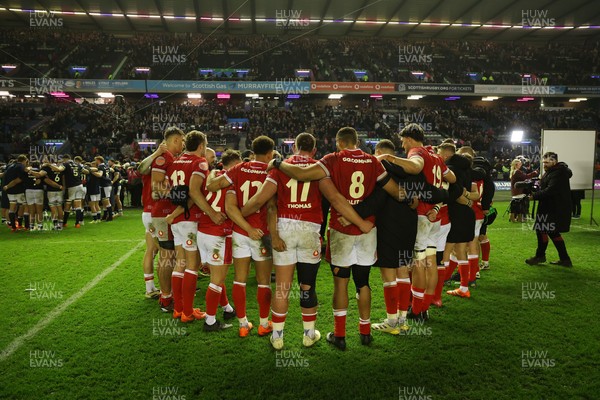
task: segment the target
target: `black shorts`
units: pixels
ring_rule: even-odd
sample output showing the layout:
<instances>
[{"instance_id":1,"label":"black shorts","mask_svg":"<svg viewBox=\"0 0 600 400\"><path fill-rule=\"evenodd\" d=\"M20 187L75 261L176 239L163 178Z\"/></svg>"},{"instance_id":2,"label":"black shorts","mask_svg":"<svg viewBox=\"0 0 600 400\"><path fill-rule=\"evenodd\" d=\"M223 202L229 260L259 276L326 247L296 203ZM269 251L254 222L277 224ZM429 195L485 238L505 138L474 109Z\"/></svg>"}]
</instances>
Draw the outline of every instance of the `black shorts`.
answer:
<instances>
[{"instance_id":1,"label":"black shorts","mask_svg":"<svg viewBox=\"0 0 600 400\"><path fill-rule=\"evenodd\" d=\"M484 219L484 221L481 227L479 234L480 236L482 235L486 235L487 233L487 222L486 224L487 219Z\"/></svg>"},{"instance_id":2,"label":"black shorts","mask_svg":"<svg viewBox=\"0 0 600 400\"><path fill-rule=\"evenodd\" d=\"M449 215L451 223L451 228L447 238L447 243L466 243L472 241L474 238L475 222L475 215L472 208L462 205L458 205L448 206Z\"/></svg>"},{"instance_id":3,"label":"black shorts","mask_svg":"<svg viewBox=\"0 0 600 400\"><path fill-rule=\"evenodd\" d=\"M387 219L378 217L377 230L377 260L374 266L386 268L397 268L409 265L413 256L413 252L417 233L417 214L407 206L403 205L393 209L393 216L389 215Z\"/></svg>"}]
</instances>

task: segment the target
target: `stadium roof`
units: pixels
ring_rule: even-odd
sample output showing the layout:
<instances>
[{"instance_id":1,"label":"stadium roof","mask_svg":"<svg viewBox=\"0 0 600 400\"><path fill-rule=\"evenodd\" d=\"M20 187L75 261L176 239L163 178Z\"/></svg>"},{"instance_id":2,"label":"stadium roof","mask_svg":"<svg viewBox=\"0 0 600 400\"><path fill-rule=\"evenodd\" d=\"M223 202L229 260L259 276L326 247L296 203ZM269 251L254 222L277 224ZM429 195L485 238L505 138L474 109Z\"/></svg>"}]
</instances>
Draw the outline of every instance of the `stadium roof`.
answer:
<instances>
[{"instance_id":1,"label":"stadium roof","mask_svg":"<svg viewBox=\"0 0 600 400\"><path fill-rule=\"evenodd\" d=\"M97 30L114 33L139 32L199 32L205 34L214 32L238 35L257 34L295 36L299 34L330 36L424 38L512 41L521 39L538 41L557 40L580 40L600 37L600 8L597 0L345 0L302 1L298 0L134 0L61 0L59 5L48 0L1 0L0 5L0 18L3 27L31 27L31 18L44 19L44 11L54 18L61 18L64 28L75 30Z\"/></svg>"}]
</instances>

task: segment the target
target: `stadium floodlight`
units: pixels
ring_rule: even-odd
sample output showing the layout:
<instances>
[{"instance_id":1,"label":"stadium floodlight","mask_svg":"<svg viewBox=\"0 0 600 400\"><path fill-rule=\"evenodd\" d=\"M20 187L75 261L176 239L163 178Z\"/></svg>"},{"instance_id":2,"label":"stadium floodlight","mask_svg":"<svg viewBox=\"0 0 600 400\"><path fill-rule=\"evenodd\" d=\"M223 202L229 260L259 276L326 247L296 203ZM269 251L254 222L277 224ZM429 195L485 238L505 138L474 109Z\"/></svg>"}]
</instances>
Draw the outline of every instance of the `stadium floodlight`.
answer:
<instances>
[{"instance_id":1,"label":"stadium floodlight","mask_svg":"<svg viewBox=\"0 0 600 400\"><path fill-rule=\"evenodd\" d=\"M511 134L511 139L509 140L513 143L521 143L523 138L524 132L523 130L513 130Z\"/></svg>"},{"instance_id":2,"label":"stadium floodlight","mask_svg":"<svg viewBox=\"0 0 600 400\"><path fill-rule=\"evenodd\" d=\"M10 93L7 91L0 91L0 96L10 96Z\"/></svg>"},{"instance_id":3,"label":"stadium floodlight","mask_svg":"<svg viewBox=\"0 0 600 400\"><path fill-rule=\"evenodd\" d=\"M411 95L407 97L407 100L418 100L426 96L420 95Z\"/></svg>"},{"instance_id":4,"label":"stadium floodlight","mask_svg":"<svg viewBox=\"0 0 600 400\"><path fill-rule=\"evenodd\" d=\"M482 101L494 101L498 99L499 99L499 97L493 96L489 96L485 97L482 97Z\"/></svg>"},{"instance_id":5,"label":"stadium floodlight","mask_svg":"<svg viewBox=\"0 0 600 400\"><path fill-rule=\"evenodd\" d=\"M2 69L7 70L12 70L17 68L17 66L13 64L5 64L1 66Z\"/></svg>"},{"instance_id":6,"label":"stadium floodlight","mask_svg":"<svg viewBox=\"0 0 600 400\"><path fill-rule=\"evenodd\" d=\"M573 98L568 100L570 101L568 102L576 102L587 101L587 98Z\"/></svg>"},{"instance_id":7,"label":"stadium floodlight","mask_svg":"<svg viewBox=\"0 0 600 400\"><path fill-rule=\"evenodd\" d=\"M114 94L113 94L109 92L97 92L99 93L95 93L101 98L113 98L115 97Z\"/></svg>"},{"instance_id":8,"label":"stadium floodlight","mask_svg":"<svg viewBox=\"0 0 600 400\"><path fill-rule=\"evenodd\" d=\"M333 100L338 99L338 100L342 98L343 96L343 94L329 94L328 99L332 99Z\"/></svg>"},{"instance_id":9,"label":"stadium floodlight","mask_svg":"<svg viewBox=\"0 0 600 400\"><path fill-rule=\"evenodd\" d=\"M187 96L190 99L199 99L203 96L199 93L188 93Z\"/></svg>"},{"instance_id":10,"label":"stadium floodlight","mask_svg":"<svg viewBox=\"0 0 600 400\"><path fill-rule=\"evenodd\" d=\"M245 97L250 98L258 98L259 96L259 94L252 93L249 93L245 94Z\"/></svg>"}]
</instances>

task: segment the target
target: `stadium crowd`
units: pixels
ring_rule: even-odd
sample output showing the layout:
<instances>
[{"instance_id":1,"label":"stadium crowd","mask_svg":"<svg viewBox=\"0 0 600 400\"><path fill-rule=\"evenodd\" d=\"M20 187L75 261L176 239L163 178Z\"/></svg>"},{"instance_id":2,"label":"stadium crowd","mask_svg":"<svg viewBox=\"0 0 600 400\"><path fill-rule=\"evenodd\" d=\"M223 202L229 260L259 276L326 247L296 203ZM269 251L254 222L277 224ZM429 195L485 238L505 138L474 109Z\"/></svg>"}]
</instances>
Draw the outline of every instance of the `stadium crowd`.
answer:
<instances>
[{"instance_id":1,"label":"stadium crowd","mask_svg":"<svg viewBox=\"0 0 600 400\"><path fill-rule=\"evenodd\" d=\"M505 136L516 127L523 128L534 143L538 141L540 129L600 129L600 119L591 109L568 109L557 111L544 111L536 107L502 105L486 107L465 103L448 102L426 103L417 107L381 107L374 104L352 108L307 101L290 102L284 106L254 107L247 103L205 101L201 106L171 102L138 103L118 102L102 105L88 103L78 104L70 102L20 103L0 102L0 143L11 143L13 154L27 153L30 147L45 139L58 139L66 141L65 151L80 155L86 160L98 155L127 161L140 160L145 154L136 143L142 140L158 140L165 126L176 125L184 129L197 129L207 133L210 141L221 141L236 149L245 136L247 149L255 137L264 134L274 139L290 138L292 132L311 132L319 142L319 155L332 151L335 146L335 135L340 126L352 126L369 138L383 138L395 140L396 134L407 123L418 122L425 128L427 134L438 138L451 137L457 139L460 145L468 144L477 151L487 154L491 162L494 157L513 160L517 149L498 150L495 144L506 140Z\"/></svg>"},{"instance_id":2,"label":"stadium crowd","mask_svg":"<svg viewBox=\"0 0 600 400\"><path fill-rule=\"evenodd\" d=\"M256 35L240 36L227 36L173 33L146 33L127 36L93 32L14 30L0 30L0 44L4 50L0 57L2 63L17 66L7 76L32 77L110 79L237 80L272 80L297 77L296 69L310 70L309 74L298 79L325 81L337 81L408 82L521 84L524 75L528 74L552 85L598 85L600 81L598 68L600 44L596 41L547 43L468 41L379 39L303 37L292 40L285 35L273 36ZM135 71L140 67L147 67L149 71ZM76 71L72 67L86 67ZM354 70L366 73L357 75Z\"/></svg>"}]
</instances>

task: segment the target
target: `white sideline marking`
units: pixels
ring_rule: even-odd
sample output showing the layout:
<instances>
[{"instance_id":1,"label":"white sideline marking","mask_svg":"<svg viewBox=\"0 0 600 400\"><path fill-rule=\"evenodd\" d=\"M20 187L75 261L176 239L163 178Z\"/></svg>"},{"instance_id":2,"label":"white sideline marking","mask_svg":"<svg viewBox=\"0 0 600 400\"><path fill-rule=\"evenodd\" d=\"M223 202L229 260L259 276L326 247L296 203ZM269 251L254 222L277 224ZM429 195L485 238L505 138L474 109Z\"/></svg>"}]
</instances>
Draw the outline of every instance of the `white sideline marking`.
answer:
<instances>
[{"instance_id":1,"label":"white sideline marking","mask_svg":"<svg viewBox=\"0 0 600 400\"><path fill-rule=\"evenodd\" d=\"M110 239L108 240L77 240L76 242L77 244L82 243L116 243L123 242L121 243L130 242L138 242L138 239ZM49 241L44 240L42 244L59 244L68 243L66 242L72 243L74 239L67 239L63 240L47 240Z\"/></svg>"},{"instance_id":2,"label":"white sideline marking","mask_svg":"<svg viewBox=\"0 0 600 400\"><path fill-rule=\"evenodd\" d=\"M5 360L23 345L25 341L34 337L43 329L63 313L68 307L79 299L95 286L110 273L118 267L142 246L146 242L142 241L138 243L138 244L110 266L104 270L85 286L73 295L63 303L58 306L53 310L44 318L35 325L25 334L12 341L0 354L0 362Z\"/></svg>"}]
</instances>

